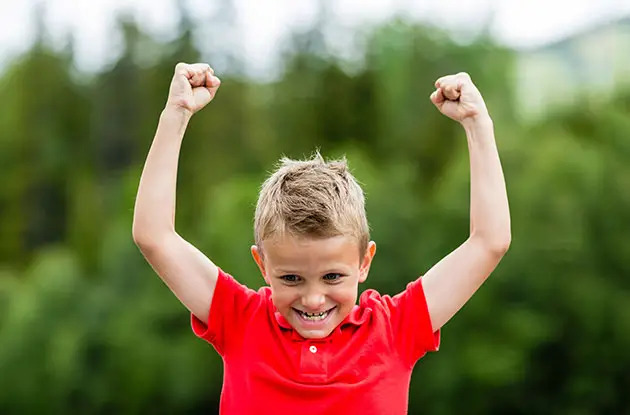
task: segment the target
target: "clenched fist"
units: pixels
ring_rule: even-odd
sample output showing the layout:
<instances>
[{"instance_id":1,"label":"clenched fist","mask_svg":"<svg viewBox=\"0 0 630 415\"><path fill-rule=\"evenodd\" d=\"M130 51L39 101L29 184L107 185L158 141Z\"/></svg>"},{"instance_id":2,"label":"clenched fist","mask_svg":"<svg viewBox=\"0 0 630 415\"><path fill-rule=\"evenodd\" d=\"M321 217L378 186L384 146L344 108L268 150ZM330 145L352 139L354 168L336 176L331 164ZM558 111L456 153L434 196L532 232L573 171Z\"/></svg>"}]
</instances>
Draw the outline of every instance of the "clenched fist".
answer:
<instances>
[{"instance_id":1,"label":"clenched fist","mask_svg":"<svg viewBox=\"0 0 630 415\"><path fill-rule=\"evenodd\" d=\"M443 114L461 123L466 123L477 120L482 117L489 117L487 109L483 99L480 93L467 73L462 72L457 74L445 76L438 79L435 83L436 90L431 94L430 99Z\"/></svg>"},{"instance_id":2,"label":"clenched fist","mask_svg":"<svg viewBox=\"0 0 630 415\"><path fill-rule=\"evenodd\" d=\"M189 64L183 63L178 63L175 68L175 72L171 82L167 104L169 106L188 111L193 114L201 109L211 101L215 96L221 82L218 77L214 76L214 71L208 64L202 63Z\"/></svg>"}]
</instances>

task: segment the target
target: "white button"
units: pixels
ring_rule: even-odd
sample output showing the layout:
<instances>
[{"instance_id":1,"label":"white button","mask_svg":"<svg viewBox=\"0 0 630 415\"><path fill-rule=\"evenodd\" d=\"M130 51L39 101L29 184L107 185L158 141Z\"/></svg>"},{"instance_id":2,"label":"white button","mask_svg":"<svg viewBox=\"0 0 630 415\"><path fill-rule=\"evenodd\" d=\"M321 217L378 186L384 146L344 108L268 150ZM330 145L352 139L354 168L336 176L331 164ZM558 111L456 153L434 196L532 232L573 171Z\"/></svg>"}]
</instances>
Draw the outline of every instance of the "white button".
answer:
<instances>
[{"instance_id":1,"label":"white button","mask_svg":"<svg viewBox=\"0 0 630 415\"><path fill-rule=\"evenodd\" d=\"M313 345L312 344L309 348L310 352L315 353L317 352L317 347Z\"/></svg>"}]
</instances>

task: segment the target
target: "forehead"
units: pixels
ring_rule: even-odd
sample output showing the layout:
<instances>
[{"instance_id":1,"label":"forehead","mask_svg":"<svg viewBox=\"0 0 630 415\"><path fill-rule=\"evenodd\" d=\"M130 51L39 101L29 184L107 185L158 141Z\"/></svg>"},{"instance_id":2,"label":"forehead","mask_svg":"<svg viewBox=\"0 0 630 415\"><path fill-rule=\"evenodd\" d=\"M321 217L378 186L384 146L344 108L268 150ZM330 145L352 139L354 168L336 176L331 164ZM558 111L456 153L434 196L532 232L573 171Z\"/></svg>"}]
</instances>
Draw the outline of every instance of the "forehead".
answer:
<instances>
[{"instance_id":1,"label":"forehead","mask_svg":"<svg viewBox=\"0 0 630 415\"><path fill-rule=\"evenodd\" d=\"M289 235L284 235L267 239L262 242L265 261L268 267L285 271L291 270L295 272L308 270L317 271L337 267L355 267L359 265L360 261L358 241L352 236L338 236L326 238L318 238L300 237Z\"/></svg>"}]
</instances>

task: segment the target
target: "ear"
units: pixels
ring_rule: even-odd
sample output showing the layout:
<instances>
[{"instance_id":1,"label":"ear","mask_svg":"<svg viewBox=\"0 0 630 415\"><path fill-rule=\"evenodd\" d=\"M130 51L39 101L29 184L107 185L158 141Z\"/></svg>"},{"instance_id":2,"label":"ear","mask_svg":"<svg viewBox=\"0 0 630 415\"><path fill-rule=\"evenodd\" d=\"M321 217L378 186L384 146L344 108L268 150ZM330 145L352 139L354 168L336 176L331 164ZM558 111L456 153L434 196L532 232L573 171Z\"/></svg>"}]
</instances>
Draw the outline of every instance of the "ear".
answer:
<instances>
[{"instance_id":1,"label":"ear","mask_svg":"<svg viewBox=\"0 0 630 415\"><path fill-rule=\"evenodd\" d=\"M372 260L376 252L376 245L374 241L370 241L368 244L364 257L363 257L359 272L359 282L362 283L366 280L368 275Z\"/></svg>"},{"instance_id":2,"label":"ear","mask_svg":"<svg viewBox=\"0 0 630 415\"><path fill-rule=\"evenodd\" d=\"M261 250L259 248L257 245L252 245L251 248L251 252L254 260L258 266L265 281L269 286L270 284L267 274L266 274L264 262Z\"/></svg>"}]
</instances>

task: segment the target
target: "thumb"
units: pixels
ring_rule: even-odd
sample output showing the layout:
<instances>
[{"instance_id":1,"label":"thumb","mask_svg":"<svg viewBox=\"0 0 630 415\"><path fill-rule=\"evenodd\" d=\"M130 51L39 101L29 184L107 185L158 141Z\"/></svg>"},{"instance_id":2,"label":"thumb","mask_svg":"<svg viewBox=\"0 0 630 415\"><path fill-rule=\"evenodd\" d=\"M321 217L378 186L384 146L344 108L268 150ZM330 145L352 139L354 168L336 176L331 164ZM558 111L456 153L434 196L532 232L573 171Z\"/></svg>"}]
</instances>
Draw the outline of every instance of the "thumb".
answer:
<instances>
[{"instance_id":1,"label":"thumb","mask_svg":"<svg viewBox=\"0 0 630 415\"><path fill-rule=\"evenodd\" d=\"M210 95L210 99L212 100L216 94L217 91L221 84L221 80L216 76L208 72L206 75L206 88L208 91Z\"/></svg>"},{"instance_id":2,"label":"thumb","mask_svg":"<svg viewBox=\"0 0 630 415\"><path fill-rule=\"evenodd\" d=\"M207 104L212 100L213 96L211 93L209 88L203 87L200 87L193 89L193 95L194 101L196 105L199 109Z\"/></svg>"},{"instance_id":3,"label":"thumb","mask_svg":"<svg viewBox=\"0 0 630 415\"><path fill-rule=\"evenodd\" d=\"M209 73L205 76L207 77L206 84L210 92L211 100L216 95L217 91L221 85L221 80L216 76Z\"/></svg>"},{"instance_id":4,"label":"thumb","mask_svg":"<svg viewBox=\"0 0 630 415\"><path fill-rule=\"evenodd\" d=\"M208 73L206 76L206 80L203 86L195 87L192 92L195 104L195 111L197 111L204 107L213 100L220 85L220 80L215 76Z\"/></svg>"},{"instance_id":5,"label":"thumb","mask_svg":"<svg viewBox=\"0 0 630 415\"><path fill-rule=\"evenodd\" d=\"M444 106L445 99L442 92L441 88L437 88L430 96L430 99L433 104L441 111L443 104Z\"/></svg>"}]
</instances>

